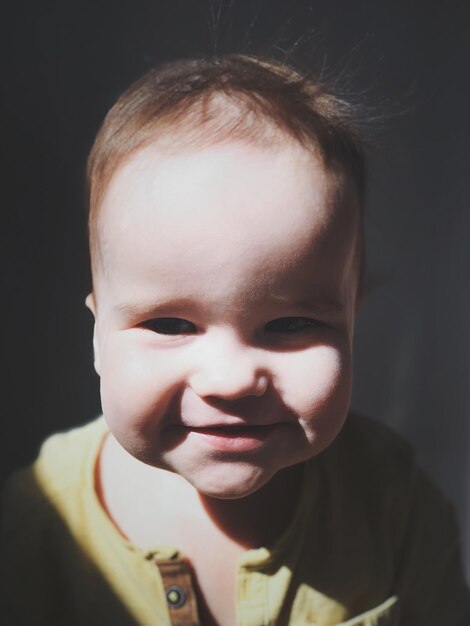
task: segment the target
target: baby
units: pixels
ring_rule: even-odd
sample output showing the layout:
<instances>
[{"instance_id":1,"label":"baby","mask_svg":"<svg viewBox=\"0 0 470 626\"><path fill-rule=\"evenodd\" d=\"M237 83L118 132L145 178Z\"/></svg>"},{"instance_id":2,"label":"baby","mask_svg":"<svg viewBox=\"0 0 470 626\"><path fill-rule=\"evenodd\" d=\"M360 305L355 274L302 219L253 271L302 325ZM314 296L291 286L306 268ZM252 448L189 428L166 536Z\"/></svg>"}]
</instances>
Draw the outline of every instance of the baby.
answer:
<instances>
[{"instance_id":1,"label":"baby","mask_svg":"<svg viewBox=\"0 0 470 626\"><path fill-rule=\"evenodd\" d=\"M108 114L89 157L90 231L93 289L86 302L95 317L94 350L105 418L46 441L34 466L14 476L7 489L2 533L4 610L9 625L282 626L469 626L470 602L461 567L457 533L450 507L416 467L409 446L376 422L348 414L352 376L351 357L354 322L362 290L364 170L363 146L345 104L309 78L280 63L234 54L217 59L178 62L149 73L127 91Z\"/></svg>"}]
</instances>

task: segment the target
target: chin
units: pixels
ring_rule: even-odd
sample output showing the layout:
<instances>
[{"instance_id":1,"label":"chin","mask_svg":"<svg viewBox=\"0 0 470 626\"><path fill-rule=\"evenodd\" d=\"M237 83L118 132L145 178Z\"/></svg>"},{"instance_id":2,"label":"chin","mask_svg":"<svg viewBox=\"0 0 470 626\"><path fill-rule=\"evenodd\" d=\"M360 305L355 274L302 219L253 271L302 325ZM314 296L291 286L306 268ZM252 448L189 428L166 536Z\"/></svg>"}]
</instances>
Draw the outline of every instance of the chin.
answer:
<instances>
[{"instance_id":1,"label":"chin","mask_svg":"<svg viewBox=\"0 0 470 626\"><path fill-rule=\"evenodd\" d=\"M248 496L256 492L269 482L273 475L259 468L252 468L251 471L240 471L240 468L232 468L227 471L221 472L217 472L213 470L208 470L209 476L205 476L186 478L199 493L207 497L219 499L232 500L240 499Z\"/></svg>"}]
</instances>

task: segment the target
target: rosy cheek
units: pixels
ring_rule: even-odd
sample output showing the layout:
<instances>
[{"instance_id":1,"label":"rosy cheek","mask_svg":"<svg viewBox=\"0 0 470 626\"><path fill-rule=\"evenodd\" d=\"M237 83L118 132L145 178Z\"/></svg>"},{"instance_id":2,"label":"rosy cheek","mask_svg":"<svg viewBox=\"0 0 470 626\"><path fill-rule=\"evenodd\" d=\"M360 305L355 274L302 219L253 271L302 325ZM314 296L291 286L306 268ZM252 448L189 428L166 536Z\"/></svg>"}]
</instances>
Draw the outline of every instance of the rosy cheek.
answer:
<instances>
[{"instance_id":1,"label":"rosy cheek","mask_svg":"<svg viewBox=\"0 0 470 626\"><path fill-rule=\"evenodd\" d=\"M148 393L151 388L152 368L147 359L142 359L142 355L132 345L117 336L108 341L102 357L101 374L101 396L104 414L113 420L122 419L142 411L148 398Z\"/></svg>"},{"instance_id":2,"label":"rosy cheek","mask_svg":"<svg viewBox=\"0 0 470 626\"><path fill-rule=\"evenodd\" d=\"M307 420L320 419L322 414L334 406L341 406L349 401L350 375L351 368L349 351L328 345L314 347L310 350L292 356L296 356L295 362L291 362L286 369L286 376L284 400L299 416Z\"/></svg>"},{"instance_id":3,"label":"rosy cheek","mask_svg":"<svg viewBox=\"0 0 470 626\"><path fill-rule=\"evenodd\" d=\"M142 344L135 335L124 335L113 338L109 341L102 362L101 385L102 409L109 421L128 427L134 426L138 429L151 423L156 425L158 418L164 414L180 385L183 378L181 369L178 365L177 359Z\"/></svg>"},{"instance_id":4,"label":"rosy cheek","mask_svg":"<svg viewBox=\"0 0 470 626\"><path fill-rule=\"evenodd\" d=\"M325 346L318 348L317 360L313 374L315 378L315 383L314 387L319 402L326 402L335 397L341 390L345 383L349 382L349 361L343 352L333 347Z\"/></svg>"}]
</instances>

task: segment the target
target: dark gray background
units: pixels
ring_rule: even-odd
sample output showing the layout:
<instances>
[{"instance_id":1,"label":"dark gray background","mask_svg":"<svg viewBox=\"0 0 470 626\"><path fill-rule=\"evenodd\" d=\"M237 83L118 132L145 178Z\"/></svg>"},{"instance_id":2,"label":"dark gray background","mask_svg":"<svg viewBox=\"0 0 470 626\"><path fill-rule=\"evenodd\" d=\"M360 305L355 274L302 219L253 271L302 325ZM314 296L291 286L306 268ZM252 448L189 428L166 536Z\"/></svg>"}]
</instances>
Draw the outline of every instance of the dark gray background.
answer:
<instances>
[{"instance_id":1,"label":"dark gray background","mask_svg":"<svg viewBox=\"0 0 470 626\"><path fill-rule=\"evenodd\" d=\"M99 412L98 381L92 367L92 320L83 303L90 285L86 237L86 215L83 172L87 152L103 115L121 91L152 64L179 57L211 52L217 40L220 51L285 51L302 32L314 31L312 42L300 48L299 58L326 61L334 73L342 69L346 81L385 118L371 131L370 187L366 218L369 294L358 321L354 406L392 425L414 444L419 459L456 505L466 546L467 569L470 573L469 415L469 231L470 223L468 158L469 134L469 3L465 1L427 2L361 0L277 1L225 1L218 27L212 29L211 5L217 14L218 1L190 0L103 2L26 1L3 10L0 32L2 259L3 444L1 457L2 475L34 458L41 440L52 431L88 421Z\"/></svg>"}]
</instances>

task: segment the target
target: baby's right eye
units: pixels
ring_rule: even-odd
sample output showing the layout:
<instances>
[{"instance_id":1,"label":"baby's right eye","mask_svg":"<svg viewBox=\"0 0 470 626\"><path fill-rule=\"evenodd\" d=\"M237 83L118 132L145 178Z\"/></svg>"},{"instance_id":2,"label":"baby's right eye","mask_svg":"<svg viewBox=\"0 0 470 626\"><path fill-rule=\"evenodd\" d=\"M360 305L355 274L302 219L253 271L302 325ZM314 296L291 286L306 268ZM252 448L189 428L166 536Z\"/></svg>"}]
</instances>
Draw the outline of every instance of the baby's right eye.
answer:
<instances>
[{"instance_id":1,"label":"baby's right eye","mask_svg":"<svg viewBox=\"0 0 470 626\"><path fill-rule=\"evenodd\" d=\"M166 317L159 318L156 318L143 322L141 326L161 335L180 335L193 334L197 331L195 325L191 322L180 318Z\"/></svg>"}]
</instances>

